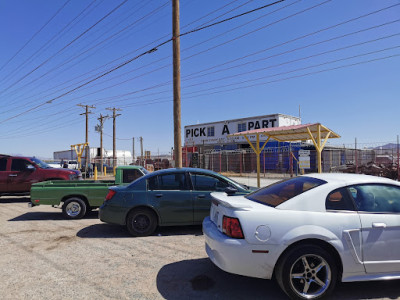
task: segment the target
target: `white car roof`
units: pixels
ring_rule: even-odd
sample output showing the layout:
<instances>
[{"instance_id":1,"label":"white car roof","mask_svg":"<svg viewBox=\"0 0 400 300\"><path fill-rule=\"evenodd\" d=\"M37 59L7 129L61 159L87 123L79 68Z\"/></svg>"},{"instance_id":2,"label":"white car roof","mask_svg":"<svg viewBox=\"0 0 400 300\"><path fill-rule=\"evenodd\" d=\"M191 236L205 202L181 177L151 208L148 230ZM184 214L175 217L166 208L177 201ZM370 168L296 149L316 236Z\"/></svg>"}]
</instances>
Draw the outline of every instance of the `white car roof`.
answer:
<instances>
[{"instance_id":1,"label":"white car roof","mask_svg":"<svg viewBox=\"0 0 400 300\"><path fill-rule=\"evenodd\" d=\"M323 180L328 183L324 184L305 192L286 201L276 207L278 209L290 209L308 211L325 211L325 203L327 195L332 191L337 188L355 184L378 183L395 185L400 186L399 182L387 178L375 176L360 174L329 173L328 173L313 174L302 175Z\"/></svg>"},{"instance_id":2,"label":"white car roof","mask_svg":"<svg viewBox=\"0 0 400 300\"><path fill-rule=\"evenodd\" d=\"M368 183L381 183L394 184L399 185L399 182L383 177L361 174L356 174L336 173L314 173L312 174L302 175L323 180L329 183L345 184Z\"/></svg>"}]
</instances>

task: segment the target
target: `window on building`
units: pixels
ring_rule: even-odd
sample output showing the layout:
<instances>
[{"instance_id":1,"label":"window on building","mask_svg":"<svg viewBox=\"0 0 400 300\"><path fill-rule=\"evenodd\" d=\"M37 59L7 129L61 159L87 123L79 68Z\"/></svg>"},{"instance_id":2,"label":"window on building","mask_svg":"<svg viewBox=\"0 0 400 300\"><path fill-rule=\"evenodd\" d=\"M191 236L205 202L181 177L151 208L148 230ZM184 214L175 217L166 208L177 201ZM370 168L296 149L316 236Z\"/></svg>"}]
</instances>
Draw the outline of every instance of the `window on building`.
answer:
<instances>
[{"instance_id":1,"label":"window on building","mask_svg":"<svg viewBox=\"0 0 400 300\"><path fill-rule=\"evenodd\" d=\"M210 127L207 127L207 136L214 136L215 135L214 130L214 126Z\"/></svg>"},{"instance_id":2,"label":"window on building","mask_svg":"<svg viewBox=\"0 0 400 300\"><path fill-rule=\"evenodd\" d=\"M246 123L239 123L238 126L238 132L241 132L246 131Z\"/></svg>"}]
</instances>

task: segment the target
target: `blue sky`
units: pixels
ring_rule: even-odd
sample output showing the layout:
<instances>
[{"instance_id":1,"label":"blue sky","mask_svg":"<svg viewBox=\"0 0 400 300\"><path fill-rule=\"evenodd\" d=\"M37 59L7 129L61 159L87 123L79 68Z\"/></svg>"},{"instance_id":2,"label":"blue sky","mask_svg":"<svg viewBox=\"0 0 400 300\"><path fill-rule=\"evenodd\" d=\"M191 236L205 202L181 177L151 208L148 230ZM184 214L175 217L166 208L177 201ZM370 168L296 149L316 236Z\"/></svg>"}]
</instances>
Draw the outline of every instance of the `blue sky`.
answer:
<instances>
[{"instance_id":1,"label":"blue sky","mask_svg":"<svg viewBox=\"0 0 400 300\"><path fill-rule=\"evenodd\" d=\"M367 0L305 1L287 0L280 3L233 20L181 37L182 117L182 128L187 125L278 113L298 116L300 105L302 123L320 122L341 135L341 139L331 141L332 145L353 145L356 137L360 147L369 147L396 141L400 126L400 86L399 81L400 59L400 0ZM125 62L170 39L172 30L171 1L150 0L146 1L58 0L15 0L0 2L0 153L32 155L51 159L53 151L70 149L70 145L85 142L85 127L84 110L76 104L95 105L89 120L89 142L92 147L99 147L100 136L94 129L100 115L111 114L106 108L116 107L121 109L117 122L117 149L132 150L132 137L143 137L144 148L153 154L170 152L173 142L172 44L168 43L89 84L86 83ZM240 1L180 0L181 33L219 21L265 5L274 1ZM104 124L104 147L112 150L112 118ZM136 155L140 144L136 138Z\"/></svg>"}]
</instances>

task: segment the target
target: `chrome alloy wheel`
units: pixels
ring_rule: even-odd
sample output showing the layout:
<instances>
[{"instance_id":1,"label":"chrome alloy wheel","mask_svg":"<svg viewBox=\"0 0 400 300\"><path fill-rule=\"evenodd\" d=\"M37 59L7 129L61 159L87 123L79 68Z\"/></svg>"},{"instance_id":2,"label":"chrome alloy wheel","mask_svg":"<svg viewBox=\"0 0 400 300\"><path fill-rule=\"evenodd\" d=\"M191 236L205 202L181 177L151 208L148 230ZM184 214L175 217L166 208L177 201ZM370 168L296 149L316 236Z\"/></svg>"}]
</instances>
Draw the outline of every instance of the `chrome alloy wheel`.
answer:
<instances>
[{"instance_id":1,"label":"chrome alloy wheel","mask_svg":"<svg viewBox=\"0 0 400 300\"><path fill-rule=\"evenodd\" d=\"M329 286L331 282L331 278L332 274L329 265L321 256L313 254L305 254L296 260L292 266L290 270L290 283L293 289L301 298L310 299L316 298L321 295L325 293Z\"/></svg>"},{"instance_id":2,"label":"chrome alloy wheel","mask_svg":"<svg viewBox=\"0 0 400 300\"><path fill-rule=\"evenodd\" d=\"M72 201L73 202L68 203L65 210L67 215L71 217L75 217L79 215L82 209L80 204L76 202Z\"/></svg>"}]
</instances>

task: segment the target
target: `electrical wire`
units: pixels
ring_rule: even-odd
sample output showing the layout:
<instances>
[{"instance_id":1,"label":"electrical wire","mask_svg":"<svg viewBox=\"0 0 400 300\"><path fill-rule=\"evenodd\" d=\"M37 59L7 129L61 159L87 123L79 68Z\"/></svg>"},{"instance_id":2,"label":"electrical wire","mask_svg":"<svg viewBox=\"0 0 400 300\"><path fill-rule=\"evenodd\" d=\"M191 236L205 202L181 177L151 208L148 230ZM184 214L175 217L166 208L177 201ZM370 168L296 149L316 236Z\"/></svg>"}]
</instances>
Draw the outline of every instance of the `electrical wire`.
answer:
<instances>
[{"instance_id":1,"label":"electrical wire","mask_svg":"<svg viewBox=\"0 0 400 300\"><path fill-rule=\"evenodd\" d=\"M46 51L49 47L45 48L53 41L53 43L54 43L64 35L68 32L67 28L72 28L71 24L79 18L87 10L97 1L93 0L90 4L83 9L79 14L68 23L59 31L54 35L35 52L29 57L25 60L16 68L8 74L2 79L3 83L6 83L13 78L13 75L19 71L23 66L25 66L35 58L38 54L38 53L42 53ZM77 23L73 24L76 25Z\"/></svg>"},{"instance_id":2,"label":"electrical wire","mask_svg":"<svg viewBox=\"0 0 400 300\"><path fill-rule=\"evenodd\" d=\"M52 102L73 92L81 88L82 87L87 85L94 81L95 81L119 69L137 59L146 54L151 53L155 51L160 47L168 43L174 39L174 37L161 43L155 47L147 51L142 53L131 59L108 71L102 74L87 82L82 84L75 88L49 100L34 107L24 111L16 115L10 117L0 122L0 124L4 123L10 120L20 116L24 114L35 110L38 108L47 104L51 104ZM251 12L257 11L271 6L280 3L286 0L280 0L270 4L266 5L260 8L251 10ZM226 20L223 20L218 22L193 31L194 32L208 28L212 25L214 26L220 24ZM102 20L109 15L118 8L124 4L128 0L125 0L111 12L101 19ZM236 18L235 16L227 19L226 21L232 20ZM238 16L243 16L249 13L243 13ZM91 29L94 25L87 30L85 32Z\"/></svg>"},{"instance_id":3,"label":"electrical wire","mask_svg":"<svg viewBox=\"0 0 400 300\"><path fill-rule=\"evenodd\" d=\"M45 23L29 40L4 64L0 67L0 72L6 66L23 50L39 33L56 17L62 10L71 0L67 0L56 12L49 20L45 22Z\"/></svg>"},{"instance_id":4,"label":"electrical wire","mask_svg":"<svg viewBox=\"0 0 400 300\"><path fill-rule=\"evenodd\" d=\"M75 38L62 48L53 55L40 64L32 70L23 76L15 82L7 87L7 88L1 91L0 90L0 94L3 93L11 88L36 71L44 65L71 45L79 39L96 26L101 22L108 17L128 1L129 0L124 0L124 1L119 4L119 5L109 12L94 24L87 29Z\"/></svg>"}]
</instances>

